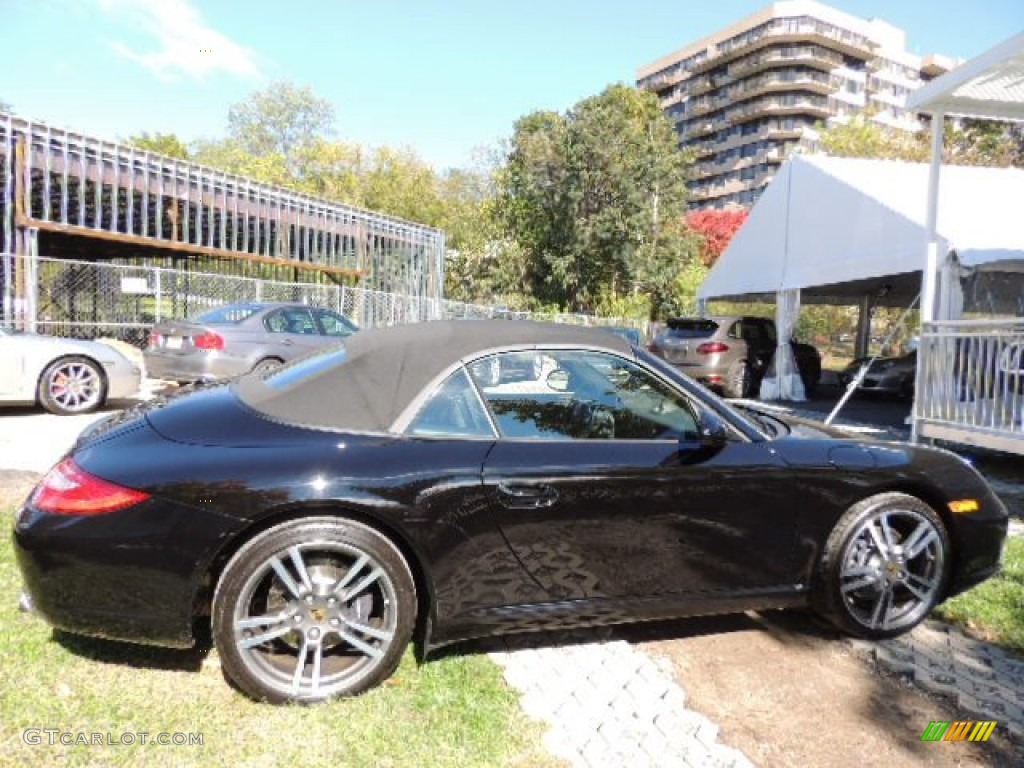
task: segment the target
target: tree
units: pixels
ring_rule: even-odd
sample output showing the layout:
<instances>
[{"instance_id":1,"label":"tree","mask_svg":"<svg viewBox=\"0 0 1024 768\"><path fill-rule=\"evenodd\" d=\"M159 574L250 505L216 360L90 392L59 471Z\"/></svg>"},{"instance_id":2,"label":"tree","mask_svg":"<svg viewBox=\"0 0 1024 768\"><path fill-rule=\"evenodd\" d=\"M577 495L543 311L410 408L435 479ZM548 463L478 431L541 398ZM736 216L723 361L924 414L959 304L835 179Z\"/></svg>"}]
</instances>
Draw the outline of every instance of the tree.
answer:
<instances>
[{"instance_id":1,"label":"tree","mask_svg":"<svg viewBox=\"0 0 1024 768\"><path fill-rule=\"evenodd\" d=\"M890 159L925 163L931 159L930 130L924 130L914 133L893 128L872 121L870 113L861 113L845 123L836 123L820 129L819 142L826 153L836 156ZM986 120L963 119L958 121L947 120L944 127L943 148L943 163L959 165L1010 166L1024 167L1024 133L1019 126Z\"/></svg>"},{"instance_id":2,"label":"tree","mask_svg":"<svg viewBox=\"0 0 1024 768\"><path fill-rule=\"evenodd\" d=\"M0 99L0 112L6 112L10 113L14 111L14 109L12 105L4 100Z\"/></svg>"},{"instance_id":3,"label":"tree","mask_svg":"<svg viewBox=\"0 0 1024 768\"><path fill-rule=\"evenodd\" d=\"M744 208L736 209L704 209L688 213L686 218L687 226L701 238L700 252L701 260L705 266L711 267L722 254L737 231L747 219L748 213Z\"/></svg>"},{"instance_id":4,"label":"tree","mask_svg":"<svg viewBox=\"0 0 1024 768\"><path fill-rule=\"evenodd\" d=\"M185 143L173 133L164 134L157 132L151 135L147 132L143 132L135 136L130 137L126 140L128 144L137 148L179 159L186 160L190 159L190 153Z\"/></svg>"},{"instance_id":5,"label":"tree","mask_svg":"<svg viewBox=\"0 0 1024 768\"><path fill-rule=\"evenodd\" d=\"M505 165L497 175L497 213L503 232L522 249L526 259L525 279L527 290L541 301L580 311L591 311L599 302L641 291L649 297L653 313L660 311L685 260L695 254L695 244L679 224L685 211L687 156L678 150L674 131L653 94L616 84L596 96L582 100L564 115L550 111L532 113L517 121Z\"/></svg>"},{"instance_id":6,"label":"tree","mask_svg":"<svg viewBox=\"0 0 1024 768\"><path fill-rule=\"evenodd\" d=\"M228 136L237 142L242 150L256 156L276 154L288 158L294 152L318 139L326 138L333 132L334 110L329 101L317 97L309 87L298 86L289 81L278 81L250 94L245 101L232 105L228 112Z\"/></svg>"}]
</instances>

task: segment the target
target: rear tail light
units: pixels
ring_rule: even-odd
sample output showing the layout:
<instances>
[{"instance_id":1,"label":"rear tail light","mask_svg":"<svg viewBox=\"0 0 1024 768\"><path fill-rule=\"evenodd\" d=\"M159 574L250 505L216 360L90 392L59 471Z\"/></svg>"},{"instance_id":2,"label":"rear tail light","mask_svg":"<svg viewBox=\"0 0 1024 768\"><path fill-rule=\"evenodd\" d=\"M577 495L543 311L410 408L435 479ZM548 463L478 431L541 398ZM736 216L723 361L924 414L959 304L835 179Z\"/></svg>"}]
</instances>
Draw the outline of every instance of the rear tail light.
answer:
<instances>
[{"instance_id":1,"label":"rear tail light","mask_svg":"<svg viewBox=\"0 0 1024 768\"><path fill-rule=\"evenodd\" d=\"M224 341L223 337L216 333L212 332L207 332L193 338L193 346L199 349L208 350L220 350L224 348Z\"/></svg>"},{"instance_id":2,"label":"rear tail light","mask_svg":"<svg viewBox=\"0 0 1024 768\"><path fill-rule=\"evenodd\" d=\"M41 511L55 514L76 515L89 515L106 513L123 509L149 498L149 494L112 483L85 472L71 458L67 458L51 470L43 479L30 499L30 505Z\"/></svg>"},{"instance_id":3,"label":"rear tail light","mask_svg":"<svg viewBox=\"0 0 1024 768\"><path fill-rule=\"evenodd\" d=\"M162 340L162 335L156 332L151 332L149 335L148 343L151 348L154 348L159 346Z\"/></svg>"},{"instance_id":4,"label":"rear tail light","mask_svg":"<svg viewBox=\"0 0 1024 768\"><path fill-rule=\"evenodd\" d=\"M729 349L729 345L719 342L707 342L699 345L696 349L696 354L710 354L727 352Z\"/></svg>"}]
</instances>

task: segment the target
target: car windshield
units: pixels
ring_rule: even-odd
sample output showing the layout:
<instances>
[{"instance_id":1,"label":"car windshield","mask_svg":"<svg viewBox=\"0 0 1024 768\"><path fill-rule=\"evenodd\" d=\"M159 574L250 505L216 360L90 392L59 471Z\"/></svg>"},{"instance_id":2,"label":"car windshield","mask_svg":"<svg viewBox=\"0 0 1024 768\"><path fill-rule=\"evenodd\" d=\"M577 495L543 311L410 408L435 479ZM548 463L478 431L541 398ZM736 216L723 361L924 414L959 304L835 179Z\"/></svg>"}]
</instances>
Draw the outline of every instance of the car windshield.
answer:
<instances>
[{"instance_id":1,"label":"car windshield","mask_svg":"<svg viewBox=\"0 0 1024 768\"><path fill-rule=\"evenodd\" d=\"M204 324L237 324L242 322L256 313L262 308L258 305L230 305L213 309L198 315L193 319Z\"/></svg>"},{"instance_id":2,"label":"car windshield","mask_svg":"<svg viewBox=\"0 0 1024 768\"><path fill-rule=\"evenodd\" d=\"M674 319L668 321L667 327L662 334L663 338L708 338L716 332L719 326L715 321L704 319Z\"/></svg>"}]
</instances>

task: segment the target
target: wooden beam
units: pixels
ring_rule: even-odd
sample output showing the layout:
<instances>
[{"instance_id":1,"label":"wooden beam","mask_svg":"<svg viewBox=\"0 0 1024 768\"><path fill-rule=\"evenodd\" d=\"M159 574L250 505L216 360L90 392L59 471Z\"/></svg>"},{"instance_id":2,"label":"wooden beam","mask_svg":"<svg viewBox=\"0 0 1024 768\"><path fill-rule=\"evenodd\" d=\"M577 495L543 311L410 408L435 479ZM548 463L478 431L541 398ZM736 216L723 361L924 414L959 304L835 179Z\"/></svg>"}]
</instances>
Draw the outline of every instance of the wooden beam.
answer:
<instances>
[{"instance_id":1,"label":"wooden beam","mask_svg":"<svg viewBox=\"0 0 1024 768\"><path fill-rule=\"evenodd\" d=\"M88 238L141 246L190 254L204 255L285 267L292 267L314 272L352 277L365 277L367 272L357 269L339 267L253 254L246 254L223 249L159 240L152 238L113 232L74 225L46 221L19 215L15 219L18 227L35 227L42 231L82 236Z\"/></svg>"}]
</instances>

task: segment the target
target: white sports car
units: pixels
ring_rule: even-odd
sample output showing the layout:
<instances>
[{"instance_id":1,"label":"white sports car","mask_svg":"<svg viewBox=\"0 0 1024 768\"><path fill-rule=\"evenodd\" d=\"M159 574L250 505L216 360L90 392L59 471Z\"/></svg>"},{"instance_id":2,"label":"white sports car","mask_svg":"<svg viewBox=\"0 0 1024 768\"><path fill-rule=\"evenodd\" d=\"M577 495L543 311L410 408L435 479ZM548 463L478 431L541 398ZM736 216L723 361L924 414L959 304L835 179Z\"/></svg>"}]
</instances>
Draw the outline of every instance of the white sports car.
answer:
<instances>
[{"instance_id":1,"label":"white sports car","mask_svg":"<svg viewBox=\"0 0 1024 768\"><path fill-rule=\"evenodd\" d=\"M62 415L88 413L102 406L107 400L130 397L140 390L141 370L112 346L100 342L70 339L21 332L0 328L0 404L40 404L50 412Z\"/></svg>"}]
</instances>

